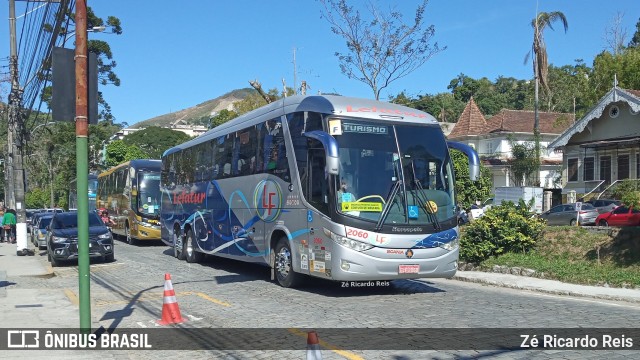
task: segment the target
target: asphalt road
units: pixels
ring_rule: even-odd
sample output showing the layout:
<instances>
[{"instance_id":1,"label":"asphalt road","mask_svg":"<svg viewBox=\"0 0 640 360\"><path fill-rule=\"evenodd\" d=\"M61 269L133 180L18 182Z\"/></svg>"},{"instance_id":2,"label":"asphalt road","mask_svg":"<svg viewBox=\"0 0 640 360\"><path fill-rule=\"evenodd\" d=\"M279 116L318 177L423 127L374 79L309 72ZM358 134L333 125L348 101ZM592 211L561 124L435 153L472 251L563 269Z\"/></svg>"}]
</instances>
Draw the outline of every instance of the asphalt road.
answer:
<instances>
[{"instance_id":1,"label":"asphalt road","mask_svg":"<svg viewBox=\"0 0 640 360\"><path fill-rule=\"evenodd\" d=\"M110 264L91 264L91 305L95 326L107 329L155 329L162 313L164 276L170 274L181 314L187 321L179 326L191 328L240 328L285 329L300 341L301 347L306 345L306 329L369 328L382 340L385 329L406 328L420 334L432 328L465 328L480 336L485 328L502 329L518 334L520 328L548 329L553 328L635 328L640 322L640 305L536 293L444 279L392 281L388 287L346 287L341 283L310 278L307 285L299 289L285 289L270 280L270 270L265 267L212 257L199 264L189 264L174 258L169 248L159 243L134 246L116 240L116 261ZM638 358L640 352L623 349L591 351L555 350L464 350L469 333L447 334L457 340L461 350L414 350L410 347L399 350L354 350L335 346L328 339L322 344L324 359L356 359L505 358ZM222 358L227 359L304 359L304 352L296 350L266 351L190 351L182 352L164 352L162 357ZM56 276L48 279L32 279L28 285L65 289L70 301L77 304L77 268L72 264L54 268ZM159 352L139 352L127 358L156 358ZM634 340L635 349L640 348L639 338Z\"/></svg>"}]
</instances>

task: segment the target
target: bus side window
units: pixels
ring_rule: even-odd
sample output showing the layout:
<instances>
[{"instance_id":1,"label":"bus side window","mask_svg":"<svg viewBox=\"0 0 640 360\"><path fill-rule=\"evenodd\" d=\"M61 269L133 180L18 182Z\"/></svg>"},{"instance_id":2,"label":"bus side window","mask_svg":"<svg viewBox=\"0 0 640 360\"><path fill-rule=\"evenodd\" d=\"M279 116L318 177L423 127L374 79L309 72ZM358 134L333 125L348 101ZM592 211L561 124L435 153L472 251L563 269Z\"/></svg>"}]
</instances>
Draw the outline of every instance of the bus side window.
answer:
<instances>
[{"instance_id":1,"label":"bus side window","mask_svg":"<svg viewBox=\"0 0 640 360\"><path fill-rule=\"evenodd\" d=\"M329 210L328 201L328 180L327 176L324 149L316 149L309 149L308 173L309 179L309 186L306 193L304 194L306 199L317 209L323 213L328 215Z\"/></svg>"}]
</instances>

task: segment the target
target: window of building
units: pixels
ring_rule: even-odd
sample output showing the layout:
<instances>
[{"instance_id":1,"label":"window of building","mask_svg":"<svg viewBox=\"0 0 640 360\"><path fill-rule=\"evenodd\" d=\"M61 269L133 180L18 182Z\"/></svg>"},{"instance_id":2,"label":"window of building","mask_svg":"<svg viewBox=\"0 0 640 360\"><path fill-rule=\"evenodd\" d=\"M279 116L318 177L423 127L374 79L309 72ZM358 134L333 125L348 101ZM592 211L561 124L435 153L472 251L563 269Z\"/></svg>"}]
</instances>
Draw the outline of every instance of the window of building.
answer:
<instances>
[{"instance_id":1,"label":"window of building","mask_svg":"<svg viewBox=\"0 0 640 360\"><path fill-rule=\"evenodd\" d=\"M586 157L584 158L583 171L583 180L586 181L593 181L595 178L595 161L593 157Z\"/></svg>"},{"instance_id":2,"label":"window of building","mask_svg":"<svg viewBox=\"0 0 640 360\"><path fill-rule=\"evenodd\" d=\"M568 159L568 181L578 181L578 159L576 158L572 158Z\"/></svg>"},{"instance_id":3,"label":"window of building","mask_svg":"<svg viewBox=\"0 0 640 360\"><path fill-rule=\"evenodd\" d=\"M630 178L629 177L629 157L630 156L628 154L620 155L618 157L617 163L618 175L617 179L621 180Z\"/></svg>"},{"instance_id":4,"label":"window of building","mask_svg":"<svg viewBox=\"0 0 640 360\"><path fill-rule=\"evenodd\" d=\"M600 158L600 180L604 180L605 185L606 184L610 184L611 182L611 157L609 156L603 156L601 157Z\"/></svg>"}]
</instances>

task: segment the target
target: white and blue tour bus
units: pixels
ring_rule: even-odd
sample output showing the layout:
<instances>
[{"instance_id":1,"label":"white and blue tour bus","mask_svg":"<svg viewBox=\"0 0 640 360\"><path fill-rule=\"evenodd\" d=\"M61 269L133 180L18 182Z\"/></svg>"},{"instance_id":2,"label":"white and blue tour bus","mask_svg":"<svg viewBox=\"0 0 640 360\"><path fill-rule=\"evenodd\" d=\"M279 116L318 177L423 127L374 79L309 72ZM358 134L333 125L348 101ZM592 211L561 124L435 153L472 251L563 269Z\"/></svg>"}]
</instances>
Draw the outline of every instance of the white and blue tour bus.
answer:
<instances>
[{"instance_id":1,"label":"white and blue tour bus","mask_svg":"<svg viewBox=\"0 0 640 360\"><path fill-rule=\"evenodd\" d=\"M460 143L448 142L434 117L418 110L390 103L339 96L288 96L225 123L196 138L167 150L162 157L161 186L161 239L172 248L176 258L199 263L205 254L269 265L273 277L284 287L293 287L307 276L343 281L386 281L400 279L453 277L457 269L459 241L453 167L448 148L460 149L469 159L470 176L474 181L479 173L479 155L470 147Z\"/></svg>"}]
</instances>

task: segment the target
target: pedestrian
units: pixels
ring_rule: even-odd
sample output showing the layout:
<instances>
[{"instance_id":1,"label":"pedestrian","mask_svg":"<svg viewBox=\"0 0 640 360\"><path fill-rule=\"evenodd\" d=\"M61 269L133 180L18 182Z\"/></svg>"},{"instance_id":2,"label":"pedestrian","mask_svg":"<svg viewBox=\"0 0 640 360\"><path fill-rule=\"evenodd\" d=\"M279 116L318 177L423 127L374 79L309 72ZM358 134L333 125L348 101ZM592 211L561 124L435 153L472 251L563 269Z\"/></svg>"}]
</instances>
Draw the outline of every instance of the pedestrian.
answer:
<instances>
[{"instance_id":1,"label":"pedestrian","mask_svg":"<svg viewBox=\"0 0 640 360\"><path fill-rule=\"evenodd\" d=\"M16 242L15 234L16 232L16 221L15 210L9 209L4 213L2 223L5 235L6 241L15 244Z\"/></svg>"},{"instance_id":2,"label":"pedestrian","mask_svg":"<svg viewBox=\"0 0 640 360\"><path fill-rule=\"evenodd\" d=\"M2 226L0 226L0 242L4 242L5 240L5 236L4 227ZM5 213L5 209L3 205L1 208L0 206L0 219L2 219L3 218Z\"/></svg>"}]
</instances>

